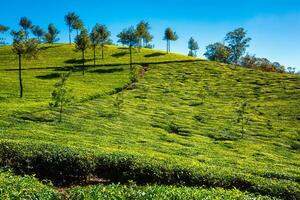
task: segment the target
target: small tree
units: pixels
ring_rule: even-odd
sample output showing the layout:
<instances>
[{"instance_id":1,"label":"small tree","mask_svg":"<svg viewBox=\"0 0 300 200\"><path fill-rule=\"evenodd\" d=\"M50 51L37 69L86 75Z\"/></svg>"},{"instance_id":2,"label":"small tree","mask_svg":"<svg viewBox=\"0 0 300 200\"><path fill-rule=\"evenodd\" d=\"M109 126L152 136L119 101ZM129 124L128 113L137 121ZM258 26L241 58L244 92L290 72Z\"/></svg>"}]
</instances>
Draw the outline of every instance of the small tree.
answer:
<instances>
[{"instance_id":1,"label":"small tree","mask_svg":"<svg viewBox=\"0 0 300 200\"><path fill-rule=\"evenodd\" d=\"M23 30L19 31L12 31L11 34L13 36L13 40L12 51L16 54L18 55L19 67L19 76L20 94L20 98L24 97L23 96L23 91L22 72L22 58L23 54L26 58L29 58L36 57L36 56L38 52L38 41L35 39L27 39L26 34Z\"/></svg>"},{"instance_id":2,"label":"small tree","mask_svg":"<svg viewBox=\"0 0 300 200\"><path fill-rule=\"evenodd\" d=\"M71 40L71 33L74 26L74 24L79 18L80 17L73 12L69 12L66 16L65 14L64 20L65 18L65 22L68 27L69 37L69 43L70 45L72 41Z\"/></svg>"},{"instance_id":3,"label":"small tree","mask_svg":"<svg viewBox=\"0 0 300 200\"><path fill-rule=\"evenodd\" d=\"M119 115L123 105L124 101L122 92L121 92L117 94L116 97L114 101L114 105L117 109L118 111L118 115Z\"/></svg>"},{"instance_id":4,"label":"small tree","mask_svg":"<svg viewBox=\"0 0 300 200\"><path fill-rule=\"evenodd\" d=\"M247 37L246 38L247 32L242 28L238 28L231 32L230 32L226 35L225 40L228 44L228 46L230 50L230 54L228 59L229 63L236 64L238 64L238 62L241 57L245 52L247 47L249 47L249 43L251 40L251 38Z\"/></svg>"},{"instance_id":5,"label":"small tree","mask_svg":"<svg viewBox=\"0 0 300 200\"><path fill-rule=\"evenodd\" d=\"M81 32L84 28L84 25L81 19L79 17L75 19L72 25L72 27L75 31L76 29L76 37L78 37L79 33L80 30Z\"/></svg>"},{"instance_id":6,"label":"small tree","mask_svg":"<svg viewBox=\"0 0 300 200\"><path fill-rule=\"evenodd\" d=\"M238 108L236 109L237 119L237 123L240 123L241 127L241 132L243 138L245 131L245 125L247 125L248 124L250 120L247 116L248 112L247 111L249 106L247 102L245 101L246 102L242 102Z\"/></svg>"},{"instance_id":7,"label":"small tree","mask_svg":"<svg viewBox=\"0 0 300 200\"><path fill-rule=\"evenodd\" d=\"M59 107L59 114L60 112L59 118L59 122L63 121L62 120L62 114L65 106L70 102L71 102L72 98L69 94L70 92L70 90L68 90L66 85L67 81L69 78L71 73L69 72L70 73L65 73L60 76L60 80L54 85L55 88L53 92L52 93L52 98L53 102L49 103L50 107Z\"/></svg>"},{"instance_id":8,"label":"small tree","mask_svg":"<svg viewBox=\"0 0 300 200\"><path fill-rule=\"evenodd\" d=\"M40 41L40 38L45 35L45 32L41 27L37 26L33 26L31 30L33 35L36 36L38 41Z\"/></svg>"},{"instance_id":9,"label":"small tree","mask_svg":"<svg viewBox=\"0 0 300 200\"><path fill-rule=\"evenodd\" d=\"M77 37L76 35L75 42L76 46L75 47L77 50L82 52L82 71L84 76L85 70L85 52L87 48L89 48L90 43L89 36L86 30L84 30L86 29L82 30L80 34Z\"/></svg>"},{"instance_id":10,"label":"small tree","mask_svg":"<svg viewBox=\"0 0 300 200\"><path fill-rule=\"evenodd\" d=\"M96 64L96 48L99 43L99 35L97 31L97 27L100 25L96 24L95 27L94 26L89 36L90 37L91 45L93 49L94 61L94 68Z\"/></svg>"},{"instance_id":11,"label":"small tree","mask_svg":"<svg viewBox=\"0 0 300 200\"><path fill-rule=\"evenodd\" d=\"M9 30L9 27L7 27L3 25L0 24L0 33L4 33ZM0 37L0 45L5 44L4 39Z\"/></svg>"},{"instance_id":12,"label":"small tree","mask_svg":"<svg viewBox=\"0 0 300 200\"><path fill-rule=\"evenodd\" d=\"M165 40L167 41L167 53L171 52L170 51L170 42L172 41L176 41L178 38L177 34L175 33L177 32L172 32L174 31L170 28L168 28L165 30L164 39Z\"/></svg>"},{"instance_id":13,"label":"small tree","mask_svg":"<svg viewBox=\"0 0 300 200\"><path fill-rule=\"evenodd\" d=\"M229 55L230 53L230 49L223 44L221 43L213 43L215 44L211 44L206 47L206 52L204 54L209 60L214 61L226 63L228 62Z\"/></svg>"},{"instance_id":14,"label":"small tree","mask_svg":"<svg viewBox=\"0 0 300 200\"><path fill-rule=\"evenodd\" d=\"M60 32L54 25L54 23L53 25L52 23L48 25L48 32L44 35L44 39L46 43L52 44L58 41L60 39L58 38L57 37Z\"/></svg>"},{"instance_id":15,"label":"small tree","mask_svg":"<svg viewBox=\"0 0 300 200\"><path fill-rule=\"evenodd\" d=\"M136 31L137 36L139 40L139 45L138 43L139 48L143 47L147 47L149 42L151 42L153 38L153 37L150 33L149 31L150 29L149 23L144 21L141 21L141 22L137 24Z\"/></svg>"},{"instance_id":16,"label":"small tree","mask_svg":"<svg viewBox=\"0 0 300 200\"><path fill-rule=\"evenodd\" d=\"M101 47L102 60L103 58L104 60L104 48L106 44L111 44L112 42L110 38L111 33L110 32L105 25L99 25L96 29L97 33L98 31L99 37L99 43Z\"/></svg>"},{"instance_id":17,"label":"small tree","mask_svg":"<svg viewBox=\"0 0 300 200\"><path fill-rule=\"evenodd\" d=\"M130 54L130 68L131 72L133 70L132 55L132 48L137 46L139 41L138 37L137 37L135 28L132 26L131 28L125 29L120 33L116 36L120 39L117 41L123 44L123 45L127 45L129 46Z\"/></svg>"},{"instance_id":18,"label":"small tree","mask_svg":"<svg viewBox=\"0 0 300 200\"><path fill-rule=\"evenodd\" d=\"M190 50L188 55L193 57L197 57L197 51L199 48L198 43L194 40L195 39L191 37L188 43L188 46L189 50Z\"/></svg>"},{"instance_id":19,"label":"small tree","mask_svg":"<svg viewBox=\"0 0 300 200\"><path fill-rule=\"evenodd\" d=\"M32 28L32 24L31 20L30 20L26 17L22 17L19 22L19 24L22 28L25 34L26 40L28 37L28 32L27 30Z\"/></svg>"}]
</instances>

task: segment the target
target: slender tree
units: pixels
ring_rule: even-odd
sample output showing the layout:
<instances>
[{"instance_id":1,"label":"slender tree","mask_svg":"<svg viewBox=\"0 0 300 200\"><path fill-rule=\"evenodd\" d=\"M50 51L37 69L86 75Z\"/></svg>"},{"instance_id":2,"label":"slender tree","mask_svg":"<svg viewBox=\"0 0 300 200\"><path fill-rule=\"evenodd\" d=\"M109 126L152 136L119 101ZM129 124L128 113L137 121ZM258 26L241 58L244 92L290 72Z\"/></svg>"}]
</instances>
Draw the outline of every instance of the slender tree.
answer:
<instances>
[{"instance_id":1,"label":"slender tree","mask_svg":"<svg viewBox=\"0 0 300 200\"><path fill-rule=\"evenodd\" d=\"M99 37L99 43L101 47L102 60L103 58L104 60L104 48L106 44L110 44L112 43L110 37L111 33L109 32L107 27L104 25L99 25L96 29L97 33L98 31Z\"/></svg>"},{"instance_id":2,"label":"slender tree","mask_svg":"<svg viewBox=\"0 0 300 200\"><path fill-rule=\"evenodd\" d=\"M40 41L41 37L43 37L45 35L45 31L39 26L33 26L31 30L33 35L36 36L38 41Z\"/></svg>"},{"instance_id":3,"label":"slender tree","mask_svg":"<svg viewBox=\"0 0 300 200\"><path fill-rule=\"evenodd\" d=\"M139 40L136 34L136 31L134 27L133 26L129 27L131 28L125 29L120 33L116 36L119 38L118 42L123 43L121 44L129 46L130 56L130 66L131 72L133 71L132 54L132 48L137 46L139 42Z\"/></svg>"},{"instance_id":4,"label":"slender tree","mask_svg":"<svg viewBox=\"0 0 300 200\"><path fill-rule=\"evenodd\" d=\"M72 27L75 31L76 29L76 36L80 35L79 34L79 31L82 31L84 29L84 25L81 19L79 17L73 22Z\"/></svg>"},{"instance_id":5,"label":"slender tree","mask_svg":"<svg viewBox=\"0 0 300 200\"><path fill-rule=\"evenodd\" d=\"M167 53L171 52L170 51L170 43L171 41L175 41L179 38L178 37L175 31L174 33L173 30L171 28L167 28L165 31L164 40L168 41L167 42Z\"/></svg>"},{"instance_id":6,"label":"slender tree","mask_svg":"<svg viewBox=\"0 0 300 200\"><path fill-rule=\"evenodd\" d=\"M236 64L238 64L239 59L243 56L245 52L247 47L249 47L249 43L251 40L251 38L247 37L246 38L247 32L242 28L238 28L233 31L228 33L225 38L225 40L228 44L229 49L230 47L229 63Z\"/></svg>"},{"instance_id":7,"label":"slender tree","mask_svg":"<svg viewBox=\"0 0 300 200\"><path fill-rule=\"evenodd\" d=\"M243 101L240 105L236 110L237 118L237 122L240 123L241 127L241 132L243 138L245 131L245 127L249 122L250 120L248 116L247 117L248 112L247 111L249 108L249 104L245 101L244 103Z\"/></svg>"},{"instance_id":8,"label":"slender tree","mask_svg":"<svg viewBox=\"0 0 300 200\"><path fill-rule=\"evenodd\" d=\"M46 43L52 44L58 41L60 39L57 37L60 32L54 25L54 23L53 25L52 23L48 25L48 32L44 35L44 39Z\"/></svg>"},{"instance_id":9,"label":"slender tree","mask_svg":"<svg viewBox=\"0 0 300 200\"><path fill-rule=\"evenodd\" d=\"M191 37L188 43L188 46L189 50L190 50L188 55L193 57L197 57L197 51L199 48L198 43L194 40L195 39Z\"/></svg>"},{"instance_id":10,"label":"slender tree","mask_svg":"<svg viewBox=\"0 0 300 200\"><path fill-rule=\"evenodd\" d=\"M4 33L9 30L9 27L7 27L3 25L0 24L0 33ZM5 38L1 38L0 36L0 45L5 44L4 39Z\"/></svg>"},{"instance_id":11,"label":"slender tree","mask_svg":"<svg viewBox=\"0 0 300 200\"><path fill-rule=\"evenodd\" d=\"M84 76L85 70L85 52L88 47L89 47L90 43L89 36L87 32L87 30L83 29L77 37L76 35L75 42L76 46L75 47L77 50L82 52L82 70Z\"/></svg>"},{"instance_id":12,"label":"slender tree","mask_svg":"<svg viewBox=\"0 0 300 200\"><path fill-rule=\"evenodd\" d=\"M12 31L11 34L13 36L13 40L12 51L18 56L19 68L19 76L20 94L20 98L24 97L23 96L23 91L22 72L22 59L23 55L28 58L31 58L36 56L38 52L38 41L35 39L28 39L24 30L19 30L21 31Z\"/></svg>"},{"instance_id":13,"label":"slender tree","mask_svg":"<svg viewBox=\"0 0 300 200\"><path fill-rule=\"evenodd\" d=\"M99 32L98 34L97 30L99 26L99 24L96 24L93 28L89 36L90 37L91 45L93 49L94 61L94 68L96 64L96 48L100 41L99 40Z\"/></svg>"},{"instance_id":14,"label":"slender tree","mask_svg":"<svg viewBox=\"0 0 300 200\"><path fill-rule=\"evenodd\" d=\"M71 102L72 98L69 94L70 92L71 91L67 89L67 82L69 78L71 73L69 72L70 73L65 73L61 75L60 80L56 83L54 87L55 87L54 91L52 93L52 98L53 102L49 103L50 107L59 107L59 114L60 112L59 118L59 122L63 121L62 120L62 116L64 109L65 106L70 102Z\"/></svg>"},{"instance_id":15,"label":"slender tree","mask_svg":"<svg viewBox=\"0 0 300 200\"><path fill-rule=\"evenodd\" d=\"M150 31L150 26L148 22L142 21L139 23L138 23L136 28L137 36L139 40L139 45L140 49L142 47L147 47L149 42L151 42L153 38L154 37L150 34L149 29Z\"/></svg>"},{"instance_id":16,"label":"slender tree","mask_svg":"<svg viewBox=\"0 0 300 200\"><path fill-rule=\"evenodd\" d=\"M70 45L72 41L71 38L71 33L73 29L74 25L75 22L79 20L79 16L75 14L77 13L74 12L69 12L66 16L65 14L64 20L65 18L65 22L68 27L69 35L69 43Z\"/></svg>"},{"instance_id":17,"label":"slender tree","mask_svg":"<svg viewBox=\"0 0 300 200\"><path fill-rule=\"evenodd\" d=\"M28 38L28 34L29 34L27 30L32 28L33 25L32 24L31 20L26 17L22 17L19 22L20 27L21 26L25 33L25 37Z\"/></svg>"}]
</instances>

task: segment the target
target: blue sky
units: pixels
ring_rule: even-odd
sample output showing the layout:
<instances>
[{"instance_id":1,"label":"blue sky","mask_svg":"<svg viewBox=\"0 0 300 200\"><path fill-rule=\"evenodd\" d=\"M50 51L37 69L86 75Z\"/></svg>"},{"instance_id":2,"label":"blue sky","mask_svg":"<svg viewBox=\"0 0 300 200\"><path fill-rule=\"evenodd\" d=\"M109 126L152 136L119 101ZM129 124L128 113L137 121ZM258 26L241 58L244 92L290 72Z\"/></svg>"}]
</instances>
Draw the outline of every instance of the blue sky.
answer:
<instances>
[{"instance_id":1,"label":"blue sky","mask_svg":"<svg viewBox=\"0 0 300 200\"><path fill-rule=\"evenodd\" d=\"M49 1L33 0L15 0L11 1L5 0L1 2L1 7L4 8L0 13L0 23L8 26L14 29L18 28L18 22L21 16L28 16L34 24L39 25L46 29L47 25L51 22L55 24L61 31L60 38L60 42L67 42L67 28L64 23L64 15L70 11L74 11L80 15L89 30L96 22L106 24L112 32L114 43L118 39L114 36L124 28L136 24L141 20L149 21L152 28L151 30L155 38L153 42L157 49L165 49L165 41L162 40L164 29L169 26L173 28L179 36L179 40L173 43L171 47L172 51L186 54L188 52L187 47L187 41L192 36L198 41L200 48L198 55L202 58L206 46L211 43L218 41L222 41L226 33L238 27L243 27L248 31L248 35L252 38L248 52L259 57L266 57L272 61L276 61L286 66L293 66L300 70L300 0L228 0L224 1L218 0L150 0L146 1L140 0L110 0L106 1L98 0L53 0ZM7 41L9 41L9 35L7 35Z\"/></svg>"}]
</instances>

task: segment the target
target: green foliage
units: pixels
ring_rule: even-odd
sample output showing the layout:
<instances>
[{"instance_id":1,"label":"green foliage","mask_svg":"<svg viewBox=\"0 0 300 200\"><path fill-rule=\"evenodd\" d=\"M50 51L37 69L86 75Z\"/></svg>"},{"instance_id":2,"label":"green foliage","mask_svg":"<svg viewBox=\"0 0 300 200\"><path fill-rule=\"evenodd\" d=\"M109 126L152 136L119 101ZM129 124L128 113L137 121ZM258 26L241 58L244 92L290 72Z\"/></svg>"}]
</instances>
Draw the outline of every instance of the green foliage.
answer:
<instances>
[{"instance_id":1,"label":"green foliage","mask_svg":"<svg viewBox=\"0 0 300 200\"><path fill-rule=\"evenodd\" d=\"M9 30L9 27L5 26L0 24L0 34L3 33L4 33ZM5 44L4 39L5 38L0 37L0 45Z\"/></svg>"},{"instance_id":2,"label":"green foliage","mask_svg":"<svg viewBox=\"0 0 300 200\"><path fill-rule=\"evenodd\" d=\"M250 119L247 117L248 111L247 111L249 108L248 102L244 101L246 102L241 102L240 106L236 109L237 119L237 123L241 124L241 132L243 138L245 131L245 126L249 124Z\"/></svg>"},{"instance_id":3,"label":"green foliage","mask_svg":"<svg viewBox=\"0 0 300 200\"><path fill-rule=\"evenodd\" d=\"M58 41L60 39L57 37L60 32L54 25L54 23L53 25L52 23L48 25L48 31L49 32L45 33L44 37L44 41L47 43L52 44Z\"/></svg>"},{"instance_id":4,"label":"green foliage","mask_svg":"<svg viewBox=\"0 0 300 200\"><path fill-rule=\"evenodd\" d=\"M27 30L32 28L33 25L32 24L31 20L26 17L22 17L19 22L19 24L23 30L25 34L25 37L28 38L28 32Z\"/></svg>"},{"instance_id":5,"label":"green foliage","mask_svg":"<svg viewBox=\"0 0 300 200\"><path fill-rule=\"evenodd\" d=\"M256 69L267 72L277 72L282 73L285 71L285 67L280 64L281 63L275 62L271 63L268 59L264 58L257 58L254 56L247 55L243 57L242 56L240 63L241 66L246 68L255 69Z\"/></svg>"},{"instance_id":6,"label":"green foliage","mask_svg":"<svg viewBox=\"0 0 300 200\"><path fill-rule=\"evenodd\" d=\"M136 30L133 26L129 27L131 28L125 29L116 36L119 38L118 42L124 45L126 45L130 47L136 47L138 45L139 41Z\"/></svg>"},{"instance_id":7,"label":"green foliage","mask_svg":"<svg viewBox=\"0 0 300 200\"><path fill-rule=\"evenodd\" d=\"M38 41L40 41L40 38L45 35L45 33L43 29L39 26L33 26L32 28L32 32L34 36L36 36Z\"/></svg>"},{"instance_id":8,"label":"green foliage","mask_svg":"<svg viewBox=\"0 0 300 200\"><path fill-rule=\"evenodd\" d=\"M230 53L230 49L223 44L221 43L213 43L215 44L211 44L206 47L206 52L204 54L208 59L212 61L216 61L220 62L227 63L229 58Z\"/></svg>"},{"instance_id":9,"label":"green foliage","mask_svg":"<svg viewBox=\"0 0 300 200\"><path fill-rule=\"evenodd\" d=\"M136 31L137 36L139 40L139 45L140 49L142 47L148 47L150 46L149 41L150 43L153 39L153 36L150 34L149 29L150 31L150 26L148 22L142 21L141 22L137 24Z\"/></svg>"},{"instance_id":10,"label":"green foliage","mask_svg":"<svg viewBox=\"0 0 300 200\"><path fill-rule=\"evenodd\" d=\"M56 191L50 186L45 185L41 183L35 178L28 176L24 176L22 177L13 175L11 172L0 171L0 199L33 199L54 200L58 200L62 199L60 194Z\"/></svg>"},{"instance_id":11,"label":"green foliage","mask_svg":"<svg viewBox=\"0 0 300 200\"><path fill-rule=\"evenodd\" d=\"M226 34L225 40L228 44L228 46L230 50L230 54L228 60L228 62L233 64L237 64L242 55L245 53L247 47L249 47L249 44L248 44L251 40L251 38L247 37L246 36L247 33L246 32L243 28L238 28L233 31Z\"/></svg>"},{"instance_id":12,"label":"green foliage","mask_svg":"<svg viewBox=\"0 0 300 200\"><path fill-rule=\"evenodd\" d=\"M59 107L60 116L59 119L59 123L60 121L61 123L63 110L68 103L70 103L72 98L69 93L70 93L70 90L68 90L66 84L71 74L70 72L66 74L61 74L60 80L56 83L54 87L55 87L54 91L52 92L52 96L53 102L50 103L50 106L53 107Z\"/></svg>"},{"instance_id":13,"label":"green foliage","mask_svg":"<svg viewBox=\"0 0 300 200\"><path fill-rule=\"evenodd\" d=\"M123 106L124 102L123 96L122 92L119 92L116 96L114 103L114 105L117 109L118 110L118 114L120 114L120 112Z\"/></svg>"},{"instance_id":14,"label":"green foliage","mask_svg":"<svg viewBox=\"0 0 300 200\"><path fill-rule=\"evenodd\" d=\"M66 24L67 25L69 30L68 29L69 33L69 43L70 45L72 41L71 40L71 34L72 30L74 27L75 22L79 20L79 16L74 12L70 12L66 15L65 15L64 19Z\"/></svg>"},{"instance_id":15,"label":"green foliage","mask_svg":"<svg viewBox=\"0 0 300 200\"><path fill-rule=\"evenodd\" d=\"M188 55L193 57L197 57L197 50L199 50L199 48L198 43L194 40L195 39L191 37L189 40L188 45L189 50L190 50Z\"/></svg>"},{"instance_id":16,"label":"green foliage","mask_svg":"<svg viewBox=\"0 0 300 200\"><path fill-rule=\"evenodd\" d=\"M164 40L168 41L167 42L167 53L171 52L170 51L170 42L172 41L176 41L178 38L177 34L169 27L167 28L166 29L164 35Z\"/></svg>"}]
</instances>

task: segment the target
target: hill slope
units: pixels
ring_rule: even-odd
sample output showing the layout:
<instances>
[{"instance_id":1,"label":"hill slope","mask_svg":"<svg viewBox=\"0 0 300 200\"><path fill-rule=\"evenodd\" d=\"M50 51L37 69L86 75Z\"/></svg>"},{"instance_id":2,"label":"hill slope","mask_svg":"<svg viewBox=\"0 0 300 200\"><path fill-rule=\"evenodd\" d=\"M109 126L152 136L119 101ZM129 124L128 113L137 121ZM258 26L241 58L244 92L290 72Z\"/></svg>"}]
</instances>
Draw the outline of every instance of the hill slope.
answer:
<instances>
[{"instance_id":1,"label":"hill slope","mask_svg":"<svg viewBox=\"0 0 300 200\"><path fill-rule=\"evenodd\" d=\"M84 179L89 175L105 178L114 182L132 180L139 183L175 184L210 187L236 188L240 190L289 199L299 198L300 156L299 152L300 128L300 78L294 75L270 73L238 68L218 63L195 60L191 58L174 54L166 55L162 52L144 49L134 54L134 62L138 64L150 63L145 74L135 83L130 85L127 49L111 46L107 48L106 58L97 60L97 66L93 67L90 59L87 74L83 77L77 64L81 54L73 51L73 45L45 45L38 60L25 61L24 69L25 98L18 99L17 64L8 47L0 47L0 106L1 164L12 168L19 173L35 173L38 177L47 178L55 182L73 178ZM59 74L72 69L73 71L68 86L75 98L72 104L66 108L62 123L58 123L57 110L48 107L55 82L59 79ZM242 135L241 124L238 120L238 111L244 101L248 103L245 112L245 131ZM117 97L124 101L120 111L113 105ZM88 188L83 191L93 190L96 188ZM92 58L91 51L87 57Z\"/></svg>"}]
</instances>

